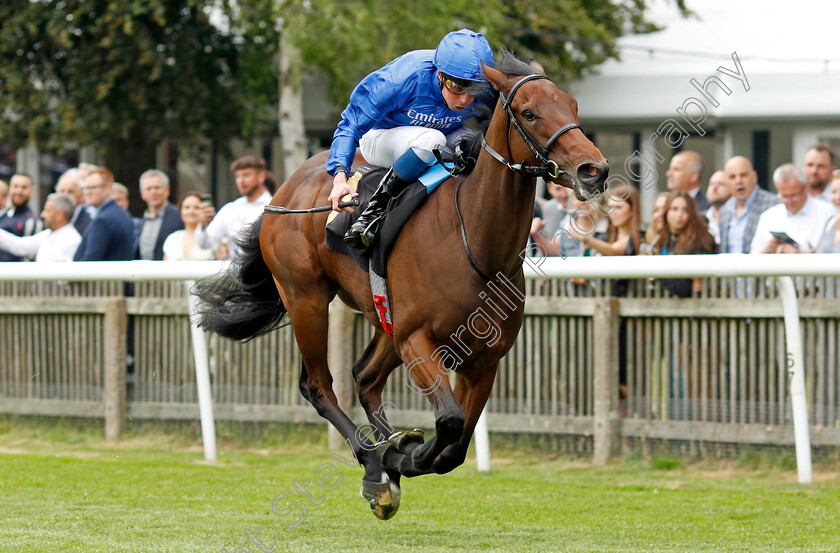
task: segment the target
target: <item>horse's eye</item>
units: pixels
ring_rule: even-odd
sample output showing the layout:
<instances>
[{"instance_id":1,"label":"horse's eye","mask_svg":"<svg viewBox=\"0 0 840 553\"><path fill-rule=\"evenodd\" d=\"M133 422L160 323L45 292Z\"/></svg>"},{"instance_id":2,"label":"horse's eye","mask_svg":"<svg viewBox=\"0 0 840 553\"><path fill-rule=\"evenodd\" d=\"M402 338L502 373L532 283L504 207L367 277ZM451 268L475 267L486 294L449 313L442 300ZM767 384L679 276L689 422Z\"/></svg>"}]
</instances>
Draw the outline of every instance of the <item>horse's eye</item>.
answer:
<instances>
[{"instance_id":1,"label":"horse's eye","mask_svg":"<svg viewBox=\"0 0 840 553\"><path fill-rule=\"evenodd\" d=\"M527 109L523 111L523 117L528 121L533 121L537 118L535 114L529 109Z\"/></svg>"}]
</instances>

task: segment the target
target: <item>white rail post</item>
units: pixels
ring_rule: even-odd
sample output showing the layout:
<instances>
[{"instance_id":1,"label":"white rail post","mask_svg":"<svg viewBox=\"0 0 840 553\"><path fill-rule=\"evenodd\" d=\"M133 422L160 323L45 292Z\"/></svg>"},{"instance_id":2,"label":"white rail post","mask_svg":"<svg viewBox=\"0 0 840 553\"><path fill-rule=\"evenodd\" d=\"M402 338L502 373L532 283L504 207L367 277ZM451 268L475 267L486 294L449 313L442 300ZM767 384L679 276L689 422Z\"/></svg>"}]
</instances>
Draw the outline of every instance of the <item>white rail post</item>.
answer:
<instances>
[{"instance_id":1,"label":"white rail post","mask_svg":"<svg viewBox=\"0 0 840 553\"><path fill-rule=\"evenodd\" d=\"M805 484L812 483L812 464L808 417L803 356L797 298L795 288L791 277L778 277L777 280L784 308L785 333L786 337L786 361L790 377L790 391L794 428L795 444L799 482Z\"/></svg>"},{"instance_id":2,"label":"white rail post","mask_svg":"<svg viewBox=\"0 0 840 553\"><path fill-rule=\"evenodd\" d=\"M489 440L487 420L487 407L485 406L477 422L474 432L477 470L480 472L490 472L490 457Z\"/></svg>"},{"instance_id":3,"label":"white rail post","mask_svg":"<svg viewBox=\"0 0 840 553\"><path fill-rule=\"evenodd\" d=\"M209 372L209 365L206 340L204 333L198 326L199 321L198 310L199 298L191 292L194 280L185 281L188 297L190 323L196 374L196 379L202 435L205 460L212 461L217 460L216 439Z\"/></svg>"}]
</instances>

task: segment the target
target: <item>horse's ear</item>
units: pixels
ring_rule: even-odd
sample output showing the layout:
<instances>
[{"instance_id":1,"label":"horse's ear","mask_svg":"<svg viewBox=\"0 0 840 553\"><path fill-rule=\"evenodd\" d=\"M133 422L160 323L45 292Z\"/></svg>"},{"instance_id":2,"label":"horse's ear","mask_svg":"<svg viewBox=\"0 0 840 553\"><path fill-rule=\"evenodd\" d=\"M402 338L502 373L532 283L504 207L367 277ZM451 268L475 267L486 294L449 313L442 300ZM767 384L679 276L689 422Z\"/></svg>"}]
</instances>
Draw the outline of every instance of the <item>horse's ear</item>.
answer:
<instances>
[{"instance_id":1,"label":"horse's ear","mask_svg":"<svg viewBox=\"0 0 840 553\"><path fill-rule=\"evenodd\" d=\"M529 65L533 68L540 74L544 76L546 75L544 68L540 63L533 58L530 58L528 62Z\"/></svg>"},{"instance_id":2,"label":"horse's ear","mask_svg":"<svg viewBox=\"0 0 840 553\"><path fill-rule=\"evenodd\" d=\"M481 66L484 73L492 87L497 91L501 91L505 87L507 79L503 73L487 65L482 62Z\"/></svg>"}]
</instances>

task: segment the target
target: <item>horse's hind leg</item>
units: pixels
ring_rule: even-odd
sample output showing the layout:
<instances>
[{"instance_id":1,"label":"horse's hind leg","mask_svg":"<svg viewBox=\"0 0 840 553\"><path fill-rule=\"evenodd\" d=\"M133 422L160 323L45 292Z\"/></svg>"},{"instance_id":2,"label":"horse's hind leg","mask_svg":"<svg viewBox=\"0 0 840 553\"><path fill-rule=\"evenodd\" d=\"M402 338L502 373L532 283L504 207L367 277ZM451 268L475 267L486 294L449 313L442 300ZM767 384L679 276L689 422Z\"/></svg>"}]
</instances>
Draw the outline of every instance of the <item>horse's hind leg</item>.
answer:
<instances>
[{"instance_id":1,"label":"horse's hind leg","mask_svg":"<svg viewBox=\"0 0 840 553\"><path fill-rule=\"evenodd\" d=\"M377 441L386 441L394 431L387 421L385 410L389 406L399 408L390 403L382 404L382 392L388 377L402 362L395 350L391 339L386 336L382 330L378 328L373 339L366 348L362 356L356 362L353 367L353 375L356 382L360 404L366 412Z\"/></svg>"},{"instance_id":2,"label":"horse's hind leg","mask_svg":"<svg viewBox=\"0 0 840 553\"><path fill-rule=\"evenodd\" d=\"M304 293L300 289L294 294L284 295L284 305L287 305L302 359L300 382L300 392L315 408L318 413L332 424L349 443L358 461L365 466L366 477L378 478L381 473L381 465L374 451L370 448L363 447L357 436L356 427L347 415L340 409L332 385L333 380L327 364L328 308L331 295L326 285L321 289L307 288Z\"/></svg>"},{"instance_id":3,"label":"horse's hind leg","mask_svg":"<svg viewBox=\"0 0 840 553\"><path fill-rule=\"evenodd\" d=\"M385 411L386 407L397 407L389 403L382 404L382 391L389 375L402 362L394 350L393 341L378 328L374 337L359 360L354 364L353 373L357 386L359 400L366 413L372 429L375 442L385 442L394 430L387 421ZM383 474L383 469L380 464L379 474L367 470L362 483L362 496L368 500L375 515L381 519L388 519L396 513L400 500L399 473L395 471L387 471Z\"/></svg>"}]
</instances>

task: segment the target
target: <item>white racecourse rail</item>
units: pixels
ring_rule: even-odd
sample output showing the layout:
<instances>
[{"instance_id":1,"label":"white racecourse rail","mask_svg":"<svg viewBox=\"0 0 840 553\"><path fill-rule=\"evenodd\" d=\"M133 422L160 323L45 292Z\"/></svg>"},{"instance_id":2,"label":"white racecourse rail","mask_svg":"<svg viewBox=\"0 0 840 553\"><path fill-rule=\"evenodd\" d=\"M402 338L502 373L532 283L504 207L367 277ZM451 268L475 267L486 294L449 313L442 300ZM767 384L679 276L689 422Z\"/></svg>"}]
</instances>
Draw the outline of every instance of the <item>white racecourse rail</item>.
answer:
<instances>
[{"instance_id":1,"label":"white racecourse rail","mask_svg":"<svg viewBox=\"0 0 840 553\"><path fill-rule=\"evenodd\" d=\"M840 276L840 254L764 255L718 254L714 255L562 258L527 258L524 265L526 278L629 278L749 277L777 277L784 307L787 350L792 359L791 376L791 395L799 482L811 483L811 457L806 404L804 372L796 293L790 276ZM205 261L176 262L127 261L119 262L41 263L0 263L0 281L64 280L69 281L128 281L171 280L192 281L216 274L226 266L224 262ZM203 333L196 326L192 316L193 338L200 412L206 459L215 459L216 451L208 366ZM478 470L489 470L489 463L486 418L483 413L476 430ZM190 313L194 314L196 298L190 297Z\"/></svg>"}]
</instances>

